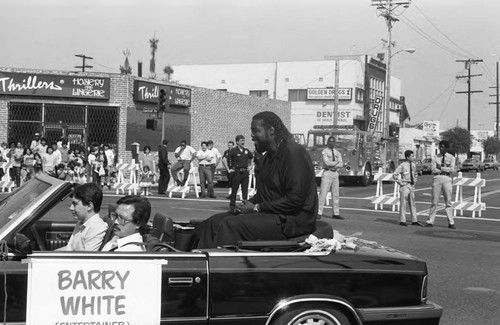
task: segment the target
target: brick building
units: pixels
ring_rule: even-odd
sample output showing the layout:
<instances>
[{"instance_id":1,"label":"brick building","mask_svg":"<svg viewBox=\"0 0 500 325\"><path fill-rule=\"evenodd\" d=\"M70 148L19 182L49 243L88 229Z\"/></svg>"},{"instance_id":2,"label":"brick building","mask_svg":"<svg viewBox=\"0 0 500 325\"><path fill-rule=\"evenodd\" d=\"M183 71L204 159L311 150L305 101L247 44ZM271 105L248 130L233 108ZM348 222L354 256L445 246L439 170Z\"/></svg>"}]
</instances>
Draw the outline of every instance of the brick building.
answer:
<instances>
[{"instance_id":1,"label":"brick building","mask_svg":"<svg viewBox=\"0 0 500 325\"><path fill-rule=\"evenodd\" d=\"M183 138L197 148L201 141L211 139L220 150L224 149L228 140L234 140L235 135L242 134L250 140L250 127L251 117L258 112L266 110L275 111L289 128L291 124L291 108L288 102L170 83L127 75L89 72L81 73L62 71L49 71L8 68L0 68L0 141L19 141L28 146L35 132L41 133L49 142L58 140L63 136L68 138L71 146L82 145L85 149L91 142L108 143L116 147L120 158L129 159L132 155L132 143L138 143L140 148L148 144L155 151L162 140L161 119L157 121L158 128L154 130L146 129L146 120L155 119L158 106L158 90L163 89L181 89L190 92L190 105L185 105L187 98L181 106L172 105L166 109L164 137L169 140L168 150L172 152ZM253 144L248 140L247 146L253 150Z\"/></svg>"}]
</instances>

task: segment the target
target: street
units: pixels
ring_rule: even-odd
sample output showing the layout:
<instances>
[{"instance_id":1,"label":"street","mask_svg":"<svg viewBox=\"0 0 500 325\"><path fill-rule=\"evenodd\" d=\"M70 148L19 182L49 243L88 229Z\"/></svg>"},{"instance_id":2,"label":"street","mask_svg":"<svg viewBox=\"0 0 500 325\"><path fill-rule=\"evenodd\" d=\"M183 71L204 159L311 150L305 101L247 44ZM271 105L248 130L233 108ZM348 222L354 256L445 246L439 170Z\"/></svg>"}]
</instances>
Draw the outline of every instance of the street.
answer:
<instances>
[{"instance_id":1,"label":"street","mask_svg":"<svg viewBox=\"0 0 500 325\"><path fill-rule=\"evenodd\" d=\"M464 216L455 217L456 230L449 229L441 205L433 228L425 228L414 226L403 227L399 225L398 212L393 212L391 206L385 205L383 210L375 210L370 198L375 194L376 185L364 187L346 184L341 186L341 214L345 220L322 219L333 224L334 229L345 235L352 235L403 251L418 257L427 262L429 277L428 298L445 308L441 324L448 325L474 324L495 325L499 323L500 313L498 307L500 303L500 206L499 198L500 171L487 171L481 175L486 181L486 186L482 190L482 201L486 202L487 210L482 212L482 217L471 218L471 212L464 212ZM228 189L224 187L216 187L217 199L195 199L192 191L185 199L154 195L149 198L152 205L152 216L157 212L166 213L176 221L202 220L216 213L227 211L229 202L226 198ZM417 208L420 221L425 221L428 213L432 175L424 175L419 178L417 185ZM51 210L51 219L68 220L72 218L67 206ZM120 196L106 190L103 205L103 211L110 204L114 204ZM474 188L464 189L464 201L471 198ZM392 193L393 183L384 183L384 194ZM475 177L476 173L464 173L463 177ZM324 215L331 215L331 209L325 208Z\"/></svg>"}]
</instances>

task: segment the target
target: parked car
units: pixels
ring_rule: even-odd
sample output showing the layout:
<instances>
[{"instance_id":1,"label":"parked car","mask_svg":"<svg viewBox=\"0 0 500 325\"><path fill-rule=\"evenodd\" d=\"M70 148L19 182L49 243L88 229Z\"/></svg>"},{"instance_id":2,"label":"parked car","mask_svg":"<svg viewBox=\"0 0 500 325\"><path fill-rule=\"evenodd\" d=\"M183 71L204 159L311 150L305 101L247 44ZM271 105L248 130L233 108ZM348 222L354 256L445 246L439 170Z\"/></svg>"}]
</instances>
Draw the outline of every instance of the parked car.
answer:
<instances>
[{"instance_id":1,"label":"parked car","mask_svg":"<svg viewBox=\"0 0 500 325\"><path fill-rule=\"evenodd\" d=\"M214 175L214 183L220 184L222 183L226 184L228 183L227 170L223 167L218 167L220 168L216 168Z\"/></svg>"},{"instance_id":2,"label":"parked car","mask_svg":"<svg viewBox=\"0 0 500 325\"><path fill-rule=\"evenodd\" d=\"M490 158L488 158L483 161L483 162L485 166L485 170L486 169L498 170L500 165L500 163L494 159Z\"/></svg>"},{"instance_id":3,"label":"parked car","mask_svg":"<svg viewBox=\"0 0 500 325\"><path fill-rule=\"evenodd\" d=\"M477 172L483 172L485 169L485 165L482 161L477 158L471 158L463 161L460 171L467 171L474 170Z\"/></svg>"},{"instance_id":4,"label":"parked car","mask_svg":"<svg viewBox=\"0 0 500 325\"><path fill-rule=\"evenodd\" d=\"M431 174L432 172L432 168L431 164L432 160L431 158L426 158L422 160L422 173L425 174Z\"/></svg>"},{"instance_id":5,"label":"parked car","mask_svg":"<svg viewBox=\"0 0 500 325\"><path fill-rule=\"evenodd\" d=\"M201 250L190 250L183 244L193 228L191 223L174 223L174 242L161 242L149 246L145 252L81 252L53 251L66 243L76 224L68 210L73 185L42 173L20 187L12 194L0 202L0 241L2 245L0 281L0 318L9 323L23 324L27 321L33 324L107 323L126 324L291 324L365 325L374 324L438 324L442 313L442 307L428 300L428 270L425 262L413 256L379 244L353 238L349 249L342 245L333 250L310 250L311 244L304 243L304 237L281 241L242 242L238 246ZM318 230L329 225L323 221L317 221ZM152 229L153 233L163 232L164 225ZM107 207L101 207L101 216L106 215Z\"/></svg>"}]
</instances>

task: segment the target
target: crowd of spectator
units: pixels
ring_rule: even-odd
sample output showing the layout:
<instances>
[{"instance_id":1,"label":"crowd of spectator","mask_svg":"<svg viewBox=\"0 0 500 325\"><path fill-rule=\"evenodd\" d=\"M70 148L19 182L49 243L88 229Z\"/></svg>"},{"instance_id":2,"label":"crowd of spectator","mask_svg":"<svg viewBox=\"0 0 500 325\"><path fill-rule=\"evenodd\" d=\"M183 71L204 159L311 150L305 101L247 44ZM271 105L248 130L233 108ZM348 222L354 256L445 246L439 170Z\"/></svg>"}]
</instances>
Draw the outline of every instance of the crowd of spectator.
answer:
<instances>
[{"instance_id":1,"label":"crowd of spectator","mask_svg":"<svg viewBox=\"0 0 500 325\"><path fill-rule=\"evenodd\" d=\"M64 180L79 184L90 182L94 182L101 188L107 186L110 190L114 178L116 175L116 154L109 144L92 143L87 149L82 145L74 145L70 148L67 138L62 138L56 142L47 143L47 139L36 133L34 138L28 146L19 141L11 141L8 145L5 142L1 144L0 151L0 162L11 162L10 175L10 180L14 182L17 187L28 181L36 174L41 172L45 172L54 177ZM4 169L0 168L0 178L4 179Z\"/></svg>"}]
</instances>

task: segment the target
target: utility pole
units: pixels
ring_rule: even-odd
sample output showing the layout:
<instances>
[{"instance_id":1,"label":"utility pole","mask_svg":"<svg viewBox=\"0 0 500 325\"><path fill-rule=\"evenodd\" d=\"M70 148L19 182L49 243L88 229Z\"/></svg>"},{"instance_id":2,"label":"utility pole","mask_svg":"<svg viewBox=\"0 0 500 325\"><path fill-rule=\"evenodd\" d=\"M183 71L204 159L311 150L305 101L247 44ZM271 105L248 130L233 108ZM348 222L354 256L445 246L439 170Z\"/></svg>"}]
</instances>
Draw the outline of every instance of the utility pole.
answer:
<instances>
[{"instance_id":1,"label":"utility pole","mask_svg":"<svg viewBox=\"0 0 500 325\"><path fill-rule=\"evenodd\" d=\"M472 75L471 74L471 66L472 64L476 64L484 61L481 59L469 59L467 60L456 60L456 62L463 62L465 63L465 67L468 71L468 72L467 76L457 76L456 78L458 79L463 78L467 78L468 89L467 91L455 92L458 94L464 93L468 94L468 106L467 125L467 129L470 136L471 126L471 94L474 93L478 93L483 91L471 91L471 77L482 76L482 74ZM470 145L469 147L467 157L470 158Z\"/></svg>"},{"instance_id":2,"label":"utility pole","mask_svg":"<svg viewBox=\"0 0 500 325\"><path fill-rule=\"evenodd\" d=\"M85 64L86 59L94 59L91 57L87 56L83 54L77 54L76 57L78 57L82 58L82 62L83 61L81 66L75 66L75 68L82 69L82 72L85 72L85 68L93 68L93 66L87 65L86 66L86 62Z\"/></svg>"},{"instance_id":3,"label":"utility pole","mask_svg":"<svg viewBox=\"0 0 500 325\"><path fill-rule=\"evenodd\" d=\"M372 6L376 6L381 16L385 18L388 30L387 54L386 73L384 95L384 107L383 130L382 135L386 138L390 137L390 133L389 129L390 123L389 119L390 117L390 77L391 71L392 41L392 31L393 23L400 21L394 17L396 14L396 10L401 6L407 9L411 2L411 0L372 0Z\"/></svg>"},{"instance_id":4,"label":"utility pole","mask_svg":"<svg viewBox=\"0 0 500 325\"><path fill-rule=\"evenodd\" d=\"M338 117L339 97L339 66L340 62L337 58L335 61L335 76L334 95L335 93L334 102L334 108L333 123L333 127L336 128L338 123Z\"/></svg>"},{"instance_id":5,"label":"utility pole","mask_svg":"<svg viewBox=\"0 0 500 325\"><path fill-rule=\"evenodd\" d=\"M496 62L496 87L488 87L496 89L496 94L494 95L488 95L491 97L496 97L496 101L495 102L491 102L489 103L490 105L495 104L496 106L496 117L495 130L495 134L497 139L500 139L499 134L499 115L500 99L500 95L499 91L500 87L499 82L499 62Z\"/></svg>"}]
</instances>

